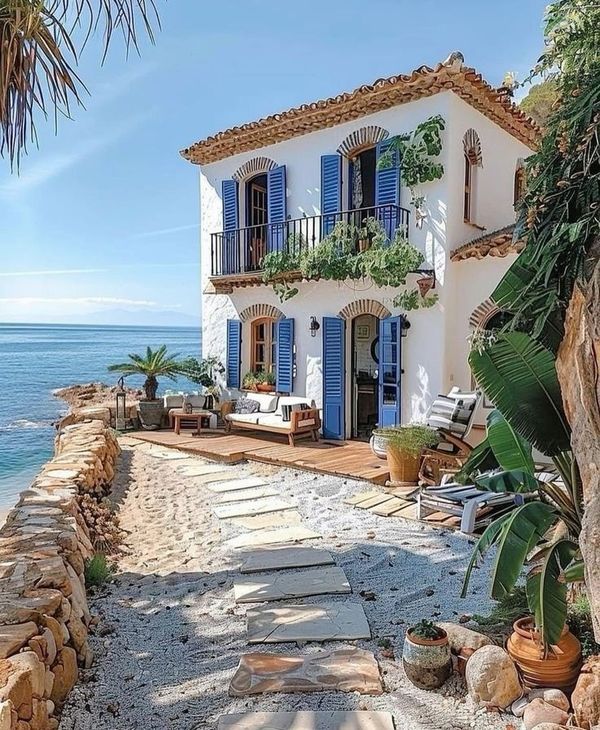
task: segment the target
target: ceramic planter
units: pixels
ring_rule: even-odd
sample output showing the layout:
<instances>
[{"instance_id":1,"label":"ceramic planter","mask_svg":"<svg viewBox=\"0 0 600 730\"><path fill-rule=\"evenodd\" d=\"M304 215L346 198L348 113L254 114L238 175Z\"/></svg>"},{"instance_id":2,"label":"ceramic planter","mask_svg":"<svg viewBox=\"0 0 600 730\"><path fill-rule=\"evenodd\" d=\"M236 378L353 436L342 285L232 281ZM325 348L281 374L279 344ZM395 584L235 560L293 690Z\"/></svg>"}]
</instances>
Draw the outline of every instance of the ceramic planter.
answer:
<instances>
[{"instance_id":1,"label":"ceramic planter","mask_svg":"<svg viewBox=\"0 0 600 730\"><path fill-rule=\"evenodd\" d=\"M423 689L436 689L442 686L451 674L452 668L451 653L446 632L440 629L442 636L438 639L425 639L412 635L410 628L405 637L403 651L403 666L408 679L416 686Z\"/></svg>"},{"instance_id":2,"label":"ceramic planter","mask_svg":"<svg viewBox=\"0 0 600 730\"><path fill-rule=\"evenodd\" d=\"M525 617L515 622L513 626L514 631L507 641L506 649L518 668L525 685L534 688L551 687L558 688L568 693L573 689L579 675L582 663L581 646L579 641L565 626L557 645L549 650L545 658L539 635L534 626L534 620L530 617Z\"/></svg>"},{"instance_id":3,"label":"ceramic planter","mask_svg":"<svg viewBox=\"0 0 600 730\"><path fill-rule=\"evenodd\" d=\"M265 393L275 392L275 385L264 383L259 383L256 387L259 392L267 392Z\"/></svg>"},{"instance_id":4,"label":"ceramic planter","mask_svg":"<svg viewBox=\"0 0 600 730\"><path fill-rule=\"evenodd\" d=\"M390 472L390 480L396 484L411 485L416 485L418 481L419 470L421 458L419 454L415 455L401 450L388 443L387 446L387 460Z\"/></svg>"},{"instance_id":5,"label":"ceramic planter","mask_svg":"<svg viewBox=\"0 0 600 730\"><path fill-rule=\"evenodd\" d=\"M143 429L148 430L156 430L160 428L163 416L163 404L162 400L140 400L138 406L139 419Z\"/></svg>"},{"instance_id":6,"label":"ceramic planter","mask_svg":"<svg viewBox=\"0 0 600 730\"><path fill-rule=\"evenodd\" d=\"M374 455L381 459L387 459L387 445L388 439L384 436L380 434L373 433L370 440L370 446L372 451Z\"/></svg>"}]
</instances>

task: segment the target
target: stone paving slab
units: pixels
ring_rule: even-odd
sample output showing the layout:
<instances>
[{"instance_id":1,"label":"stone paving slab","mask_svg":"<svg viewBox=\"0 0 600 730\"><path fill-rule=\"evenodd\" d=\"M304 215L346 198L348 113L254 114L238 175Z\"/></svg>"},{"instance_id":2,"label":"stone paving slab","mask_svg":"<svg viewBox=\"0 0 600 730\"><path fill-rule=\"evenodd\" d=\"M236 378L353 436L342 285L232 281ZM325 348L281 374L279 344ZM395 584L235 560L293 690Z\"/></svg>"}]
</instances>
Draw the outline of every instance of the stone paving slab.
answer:
<instances>
[{"instance_id":1,"label":"stone paving slab","mask_svg":"<svg viewBox=\"0 0 600 730\"><path fill-rule=\"evenodd\" d=\"M251 477L242 478L223 481L217 484L212 484L206 488L216 493L222 493L247 489L266 485L268 483L259 477Z\"/></svg>"},{"instance_id":2,"label":"stone paving slab","mask_svg":"<svg viewBox=\"0 0 600 730\"><path fill-rule=\"evenodd\" d=\"M242 578L233 582L235 603L251 603L289 599L326 594L344 594L351 593L351 588L347 578L342 568L334 567L319 567L311 570L297 571L286 573L276 573Z\"/></svg>"},{"instance_id":3,"label":"stone paving slab","mask_svg":"<svg viewBox=\"0 0 600 730\"><path fill-rule=\"evenodd\" d=\"M380 695L383 691L378 663L372 653L356 647L313 653L305 656L267 653L251 653L242 655L237 669L229 687L229 694L236 697L273 692L304 692L327 691L358 692L362 694Z\"/></svg>"},{"instance_id":4,"label":"stone paving slab","mask_svg":"<svg viewBox=\"0 0 600 730\"><path fill-rule=\"evenodd\" d=\"M264 529L256 530L250 533L238 536L229 540L224 543L228 547L236 549L248 547L276 544L292 543L310 539L322 538L321 534L314 531L301 525L296 525L292 526L271 530Z\"/></svg>"},{"instance_id":5,"label":"stone paving slab","mask_svg":"<svg viewBox=\"0 0 600 730\"><path fill-rule=\"evenodd\" d=\"M255 530L288 526L299 524L302 520L300 513L295 510L288 510L252 516L235 518L230 519L231 523L247 530Z\"/></svg>"},{"instance_id":6,"label":"stone paving slab","mask_svg":"<svg viewBox=\"0 0 600 730\"><path fill-rule=\"evenodd\" d=\"M191 477L193 476L188 477L194 483L204 488L209 488L208 485L214 483L221 482L229 476L225 467L223 467L220 471Z\"/></svg>"},{"instance_id":7,"label":"stone paving slab","mask_svg":"<svg viewBox=\"0 0 600 730\"><path fill-rule=\"evenodd\" d=\"M242 564L239 572L244 574L270 570L274 570L325 565L331 565L335 563L330 553L326 550L310 547L293 547L288 547L265 549L250 551L242 556Z\"/></svg>"},{"instance_id":8,"label":"stone paving slab","mask_svg":"<svg viewBox=\"0 0 600 730\"><path fill-rule=\"evenodd\" d=\"M220 519L225 519L235 517L249 516L284 510L298 506L280 497L271 497L263 499L224 505L217 505L213 507L213 513Z\"/></svg>"},{"instance_id":9,"label":"stone paving slab","mask_svg":"<svg viewBox=\"0 0 600 730\"><path fill-rule=\"evenodd\" d=\"M184 460L192 458L190 455L175 450L167 452L153 452L151 449L148 453L151 457L167 460Z\"/></svg>"},{"instance_id":10,"label":"stone paving slab","mask_svg":"<svg viewBox=\"0 0 600 730\"><path fill-rule=\"evenodd\" d=\"M376 711L297 711L295 712L263 712L221 715L218 722L218 730L394 730L394 723L391 713Z\"/></svg>"},{"instance_id":11,"label":"stone paving slab","mask_svg":"<svg viewBox=\"0 0 600 730\"><path fill-rule=\"evenodd\" d=\"M267 605L247 610L247 639L249 644L316 641L369 639L371 634L368 622L362 606L358 603L346 602L333 603L305 604L282 606Z\"/></svg>"},{"instance_id":12,"label":"stone paving slab","mask_svg":"<svg viewBox=\"0 0 600 730\"><path fill-rule=\"evenodd\" d=\"M232 492L227 492L221 495L217 500L217 504L239 502L247 500L253 500L259 498L278 496L280 493L270 487L266 486L267 487L259 487Z\"/></svg>"},{"instance_id":13,"label":"stone paving slab","mask_svg":"<svg viewBox=\"0 0 600 730\"><path fill-rule=\"evenodd\" d=\"M196 465L187 465L179 468L178 472L183 475L188 476L200 476L205 475L225 472L229 471L229 468L225 466L217 464L198 464Z\"/></svg>"}]
</instances>

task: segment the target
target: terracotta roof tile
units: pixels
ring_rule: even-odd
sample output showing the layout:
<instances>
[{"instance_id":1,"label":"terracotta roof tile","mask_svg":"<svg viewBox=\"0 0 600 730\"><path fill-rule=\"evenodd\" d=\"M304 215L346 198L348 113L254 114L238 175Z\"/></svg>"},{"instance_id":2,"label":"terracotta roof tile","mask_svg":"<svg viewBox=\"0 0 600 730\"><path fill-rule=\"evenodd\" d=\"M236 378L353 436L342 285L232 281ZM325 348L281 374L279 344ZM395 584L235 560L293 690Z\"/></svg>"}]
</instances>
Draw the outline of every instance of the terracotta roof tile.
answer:
<instances>
[{"instance_id":1,"label":"terracotta roof tile","mask_svg":"<svg viewBox=\"0 0 600 730\"><path fill-rule=\"evenodd\" d=\"M530 148L535 148L541 132L536 124L503 92L490 86L475 69L464 66L462 54L453 53L446 62L437 64L434 68L422 66L408 74L392 76L324 100L302 105L261 119L225 130L198 142L181 151L182 157L196 164L207 164L240 153L257 149L325 128L332 127L383 110L421 98L450 90Z\"/></svg>"},{"instance_id":2,"label":"terracotta roof tile","mask_svg":"<svg viewBox=\"0 0 600 730\"><path fill-rule=\"evenodd\" d=\"M514 241L513 238L515 226L513 224L487 234L463 244L452 252L450 257L452 261L460 261L472 258L480 259L489 256L502 258L512 253L518 253L524 248L524 242L521 240Z\"/></svg>"}]
</instances>

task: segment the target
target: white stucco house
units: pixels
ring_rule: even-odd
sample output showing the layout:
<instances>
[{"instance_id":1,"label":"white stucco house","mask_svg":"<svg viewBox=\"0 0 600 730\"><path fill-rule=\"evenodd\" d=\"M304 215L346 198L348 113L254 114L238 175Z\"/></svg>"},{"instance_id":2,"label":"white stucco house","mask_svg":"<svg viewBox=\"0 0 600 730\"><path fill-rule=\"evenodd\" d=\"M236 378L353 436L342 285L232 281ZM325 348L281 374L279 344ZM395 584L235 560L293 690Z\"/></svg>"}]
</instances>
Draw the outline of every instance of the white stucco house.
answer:
<instances>
[{"instance_id":1,"label":"white stucco house","mask_svg":"<svg viewBox=\"0 0 600 730\"><path fill-rule=\"evenodd\" d=\"M200 178L203 355L218 355L226 365L228 389L240 389L245 371L270 369L277 374L277 391L312 398L323 411L323 433L329 438L364 437L374 425L421 420L435 396L455 386L469 390L472 386L467 360L469 334L497 312L487 298L520 249L512 240L515 198L519 196L523 160L534 151L539 132L532 121L514 104L504 89L494 89L456 53L443 63L379 81L348 93L295 108L215 134L182 151L183 158L199 166ZM261 276L261 257L270 250L283 250L299 231L304 246L315 246L330 229L330 220L360 219L364 214L396 223L426 258L420 269L433 277L438 301L432 308L403 312L392 305L397 290L364 281L296 280L297 294L283 303ZM398 168L379 168L376 161L394 136L410 131L434 114L443 116L442 178L425 185L426 217L416 216ZM356 180L357 164L361 172L359 192Z\"/></svg>"}]
</instances>

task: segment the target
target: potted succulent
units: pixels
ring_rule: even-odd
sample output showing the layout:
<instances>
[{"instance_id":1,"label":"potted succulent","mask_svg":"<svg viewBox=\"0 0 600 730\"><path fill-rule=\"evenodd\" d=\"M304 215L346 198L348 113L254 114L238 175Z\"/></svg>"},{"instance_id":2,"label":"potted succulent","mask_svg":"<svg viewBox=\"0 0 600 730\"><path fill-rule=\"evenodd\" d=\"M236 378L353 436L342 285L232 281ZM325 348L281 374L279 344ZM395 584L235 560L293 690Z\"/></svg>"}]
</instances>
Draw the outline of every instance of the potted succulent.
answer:
<instances>
[{"instance_id":1,"label":"potted succulent","mask_svg":"<svg viewBox=\"0 0 600 730\"><path fill-rule=\"evenodd\" d=\"M257 382L256 387L259 392L275 392L276 380L274 372L261 372L257 374Z\"/></svg>"},{"instance_id":2,"label":"potted succulent","mask_svg":"<svg viewBox=\"0 0 600 730\"><path fill-rule=\"evenodd\" d=\"M411 485L417 483L419 471L421 456L424 449L434 447L439 441L439 436L436 430L421 424L409 424L404 426L390 427L375 430L373 434L373 442L385 447L390 474L390 480L395 483Z\"/></svg>"},{"instance_id":3,"label":"potted succulent","mask_svg":"<svg viewBox=\"0 0 600 730\"><path fill-rule=\"evenodd\" d=\"M166 345L163 345L156 350L147 347L145 355L130 354L128 362L111 365L107 368L111 372L121 372L125 378L131 375L142 375L145 379L143 384L144 398L140 399L138 407L140 421L143 428L147 430L155 430L160 428L163 415L163 401L156 397L158 386L158 377L165 377L171 380L176 380L178 375L183 373L183 363L178 360L178 354L172 355L168 354Z\"/></svg>"},{"instance_id":4,"label":"potted succulent","mask_svg":"<svg viewBox=\"0 0 600 730\"><path fill-rule=\"evenodd\" d=\"M442 686L451 673L452 669L451 653L447 635L445 631L430 621L424 619L407 630L405 637L403 651L403 664L406 675L414 685L423 689L436 689Z\"/></svg>"}]
</instances>

